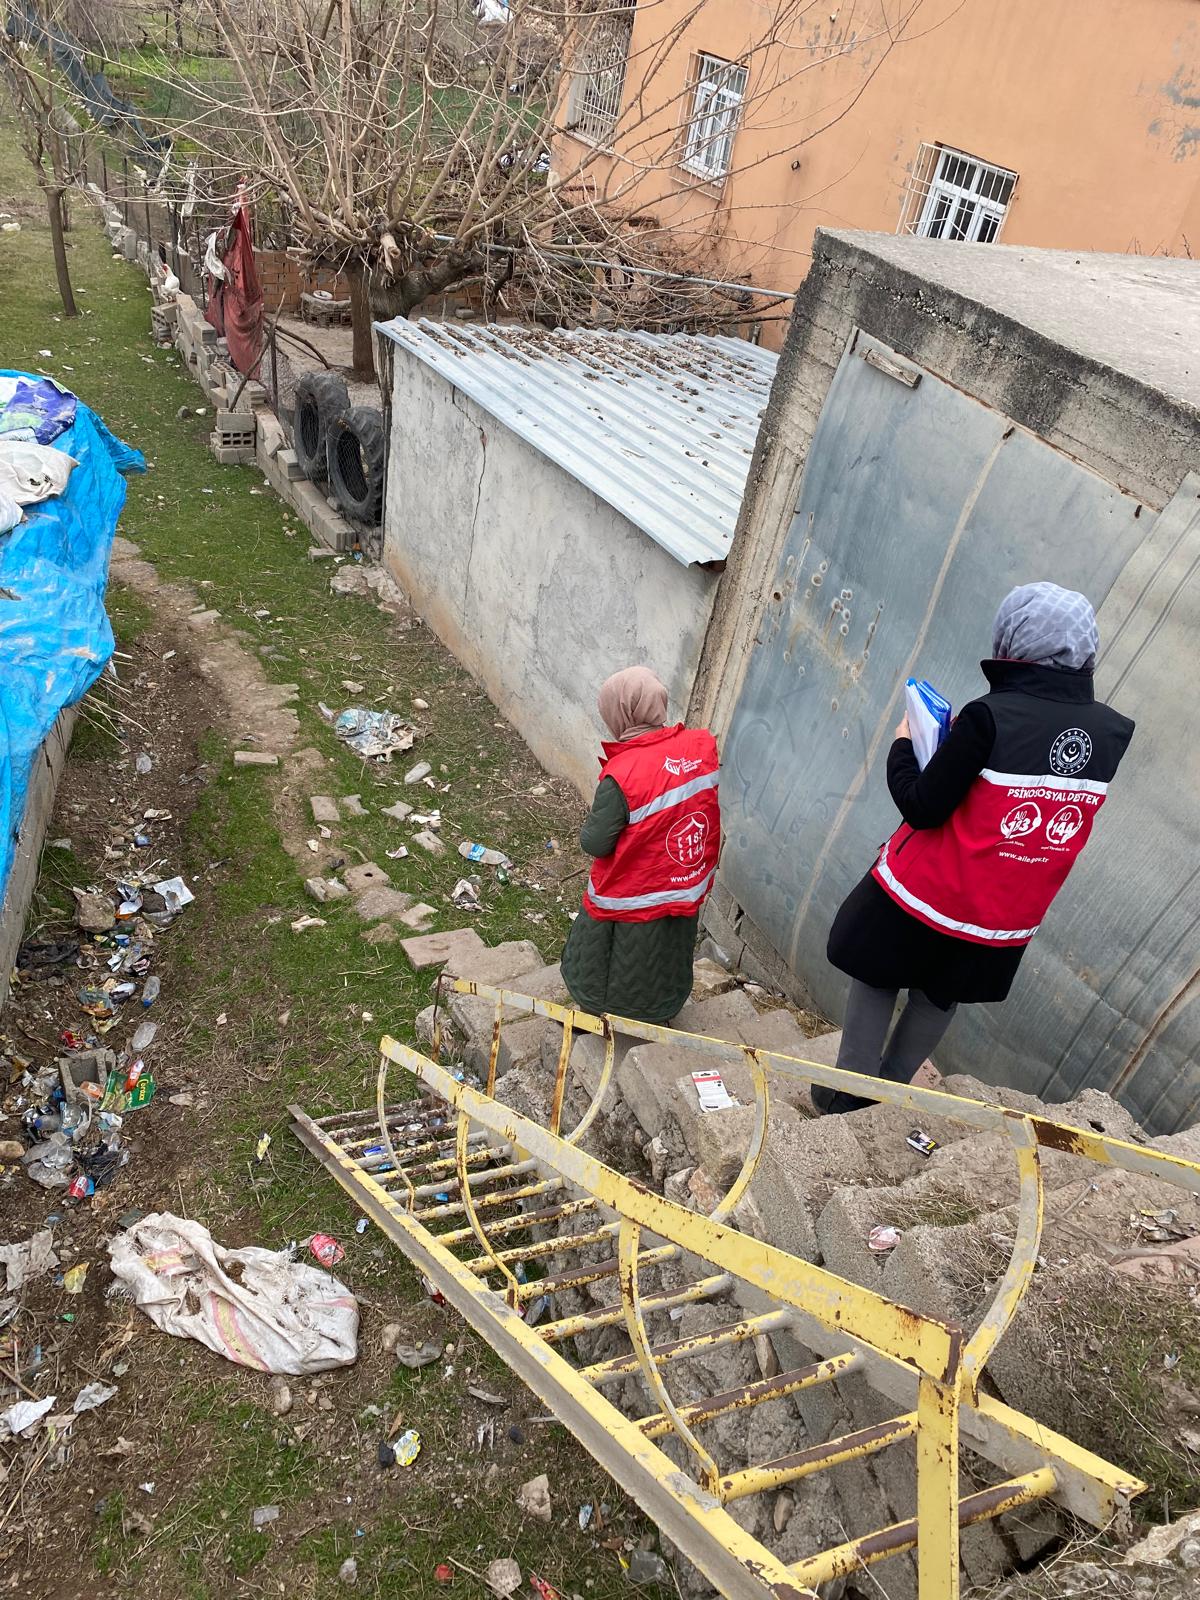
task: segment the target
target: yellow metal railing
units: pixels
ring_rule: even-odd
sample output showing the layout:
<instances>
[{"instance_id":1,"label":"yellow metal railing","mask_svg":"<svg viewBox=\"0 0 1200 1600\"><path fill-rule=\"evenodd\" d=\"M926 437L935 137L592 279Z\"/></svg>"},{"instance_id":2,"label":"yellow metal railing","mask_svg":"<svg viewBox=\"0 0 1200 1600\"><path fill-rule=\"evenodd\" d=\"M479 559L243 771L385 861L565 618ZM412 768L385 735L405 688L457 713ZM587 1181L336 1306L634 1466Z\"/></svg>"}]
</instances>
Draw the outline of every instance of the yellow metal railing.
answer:
<instances>
[{"instance_id":1,"label":"yellow metal railing","mask_svg":"<svg viewBox=\"0 0 1200 1600\"><path fill-rule=\"evenodd\" d=\"M959 1591L959 1529L1048 1497L1098 1527L1122 1515L1142 1483L979 1390L987 1360L1015 1314L1036 1265L1044 1216L1040 1150L1063 1150L1200 1191L1200 1165L1026 1113L618 1017L602 1018L458 979L453 988L491 1001L495 1008L487 1086L478 1090L424 1054L384 1037L375 1110L314 1120L292 1106L295 1132L350 1193L719 1589L733 1600L808 1596L823 1581L915 1548L921 1600L955 1600ZM725 1220L751 1181L766 1139L772 1077L822 1084L1007 1136L1021 1181L1016 1241L992 1302L972 1337L728 1226ZM579 1148L612 1086L617 1035L684 1046L699 1054L747 1063L754 1080L757 1111L744 1162L727 1194L707 1217L673 1203ZM741 1528L726 1507L851 1461L862 1461L903 1440L915 1441L916 1515L788 1567ZM824 1384L856 1372L901 1408L892 1419L738 1471L724 1472L697 1430L714 1419ZM678 1404L667 1386L674 1364L711 1349L787 1329L821 1359L697 1403ZM546 1127L522 1116L493 1097L504 1022L511 1016L544 1016L564 1026ZM646 1320L653 1314L731 1295L766 1299L772 1309L687 1338L654 1344ZM570 1134L560 1130L574 1040L589 1032L605 1040L604 1060L596 1091ZM614 1282L614 1303L532 1326L526 1319L531 1300L608 1281ZM576 1335L618 1325L628 1334L630 1353L580 1369L562 1351ZM959 1492L960 1443L1002 1469L1005 1481L965 1498ZM630 1419L605 1397L606 1386L640 1373L652 1402L646 1415ZM646 1289L641 1274L672 1261L701 1266L678 1287ZM388 1076L395 1065L420 1082L425 1099L387 1104ZM686 1447L693 1469L686 1476L655 1442L673 1435ZM519 1264L549 1260L557 1268L546 1278L526 1280ZM611 1246L599 1262L579 1255Z\"/></svg>"}]
</instances>

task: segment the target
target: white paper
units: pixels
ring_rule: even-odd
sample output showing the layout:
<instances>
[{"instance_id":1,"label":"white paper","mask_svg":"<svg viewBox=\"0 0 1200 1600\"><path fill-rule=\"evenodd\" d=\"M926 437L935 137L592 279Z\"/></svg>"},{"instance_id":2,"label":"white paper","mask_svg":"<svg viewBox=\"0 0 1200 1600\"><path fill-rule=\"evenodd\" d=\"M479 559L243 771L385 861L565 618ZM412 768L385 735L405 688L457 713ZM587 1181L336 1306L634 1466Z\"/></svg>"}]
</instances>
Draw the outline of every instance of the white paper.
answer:
<instances>
[{"instance_id":1,"label":"white paper","mask_svg":"<svg viewBox=\"0 0 1200 1600\"><path fill-rule=\"evenodd\" d=\"M727 1091L720 1073L716 1071L692 1072L692 1080L696 1088L700 1104L700 1109L705 1112L729 1108L736 1103Z\"/></svg>"}]
</instances>

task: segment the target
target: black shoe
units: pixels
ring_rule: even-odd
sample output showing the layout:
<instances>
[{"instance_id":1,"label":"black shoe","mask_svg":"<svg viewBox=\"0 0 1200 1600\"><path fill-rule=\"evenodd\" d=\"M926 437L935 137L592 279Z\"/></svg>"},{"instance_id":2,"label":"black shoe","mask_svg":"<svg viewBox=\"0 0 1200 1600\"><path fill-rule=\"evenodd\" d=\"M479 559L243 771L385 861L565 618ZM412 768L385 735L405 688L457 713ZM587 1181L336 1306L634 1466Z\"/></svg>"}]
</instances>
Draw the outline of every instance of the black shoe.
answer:
<instances>
[{"instance_id":1,"label":"black shoe","mask_svg":"<svg viewBox=\"0 0 1200 1600\"><path fill-rule=\"evenodd\" d=\"M819 1115L842 1114L866 1108L876 1103L841 1091L836 1091L814 1084L809 1092L812 1102Z\"/></svg>"}]
</instances>

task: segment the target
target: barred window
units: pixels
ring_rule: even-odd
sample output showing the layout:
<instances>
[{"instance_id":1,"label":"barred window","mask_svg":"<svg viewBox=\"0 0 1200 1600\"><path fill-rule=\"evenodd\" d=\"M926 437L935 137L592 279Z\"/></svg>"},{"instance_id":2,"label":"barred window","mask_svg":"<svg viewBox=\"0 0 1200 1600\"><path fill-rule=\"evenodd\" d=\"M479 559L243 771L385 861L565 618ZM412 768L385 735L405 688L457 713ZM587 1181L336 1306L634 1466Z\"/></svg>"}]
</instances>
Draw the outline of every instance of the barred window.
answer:
<instances>
[{"instance_id":1,"label":"barred window","mask_svg":"<svg viewBox=\"0 0 1200 1600\"><path fill-rule=\"evenodd\" d=\"M950 147L922 143L903 199L899 232L925 237L988 243L997 239L1017 180L1017 174Z\"/></svg>"},{"instance_id":2,"label":"barred window","mask_svg":"<svg viewBox=\"0 0 1200 1600\"><path fill-rule=\"evenodd\" d=\"M568 130L595 144L608 144L619 118L634 19L633 4L618 14L599 17L591 26L572 65L573 76L568 109Z\"/></svg>"},{"instance_id":3,"label":"barred window","mask_svg":"<svg viewBox=\"0 0 1200 1600\"><path fill-rule=\"evenodd\" d=\"M683 153L683 166L705 179L723 178L730 170L734 139L740 122L748 75L746 67L706 54L697 57Z\"/></svg>"}]
</instances>

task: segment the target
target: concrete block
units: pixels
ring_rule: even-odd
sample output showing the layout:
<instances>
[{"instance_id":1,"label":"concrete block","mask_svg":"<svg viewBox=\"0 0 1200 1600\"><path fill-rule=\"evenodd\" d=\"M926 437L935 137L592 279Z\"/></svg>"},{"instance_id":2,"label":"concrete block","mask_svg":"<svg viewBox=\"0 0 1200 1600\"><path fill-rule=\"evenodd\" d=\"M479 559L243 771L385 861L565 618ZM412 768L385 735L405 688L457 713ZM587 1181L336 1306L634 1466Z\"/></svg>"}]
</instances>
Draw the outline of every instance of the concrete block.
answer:
<instances>
[{"instance_id":1,"label":"concrete block","mask_svg":"<svg viewBox=\"0 0 1200 1600\"><path fill-rule=\"evenodd\" d=\"M320 904L347 897L350 892L343 884L334 879L314 877L305 880L304 888L307 894Z\"/></svg>"},{"instance_id":2,"label":"concrete block","mask_svg":"<svg viewBox=\"0 0 1200 1600\"><path fill-rule=\"evenodd\" d=\"M358 894L354 903L356 913L361 920L374 921L398 916L408 911L413 905L412 896L385 884L367 888Z\"/></svg>"},{"instance_id":3,"label":"concrete block","mask_svg":"<svg viewBox=\"0 0 1200 1600\"><path fill-rule=\"evenodd\" d=\"M760 1020L760 1015L748 997L739 988L704 1000L689 1000L673 1021L672 1027L677 1030L734 1042L751 1042L753 1030Z\"/></svg>"},{"instance_id":4,"label":"concrete block","mask_svg":"<svg viewBox=\"0 0 1200 1600\"><path fill-rule=\"evenodd\" d=\"M424 829L413 835L413 842L430 854L436 857L445 854L446 850L445 842L435 833L428 829Z\"/></svg>"},{"instance_id":5,"label":"concrete block","mask_svg":"<svg viewBox=\"0 0 1200 1600\"><path fill-rule=\"evenodd\" d=\"M327 546L322 545L308 548L308 559L312 562L335 559L338 555L338 551Z\"/></svg>"},{"instance_id":6,"label":"concrete block","mask_svg":"<svg viewBox=\"0 0 1200 1600\"><path fill-rule=\"evenodd\" d=\"M451 958L462 959L474 952L481 952L487 948L475 928L462 928L423 935L403 940L401 948L415 970L424 970L445 965Z\"/></svg>"},{"instance_id":7,"label":"concrete block","mask_svg":"<svg viewBox=\"0 0 1200 1600\"><path fill-rule=\"evenodd\" d=\"M372 861L346 868L343 873L343 879L348 889L352 892L388 885L391 881L386 871Z\"/></svg>"},{"instance_id":8,"label":"concrete block","mask_svg":"<svg viewBox=\"0 0 1200 1600\"><path fill-rule=\"evenodd\" d=\"M736 980L730 972L714 960L702 957L695 962L693 972L692 1000L701 1001L729 991L736 987Z\"/></svg>"},{"instance_id":9,"label":"concrete block","mask_svg":"<svg viewBox=\"0 0 1200 1600\"><path fill-rule=\"evenodd\" d=\"M423 932L427 930L430 924L437 916L436 908L425 903L418 903L399 915L397 920L416 932Z\"/></svg>"},{"instance_id":10,"label":"concrete block","mask_svg":"<svg viewBox=\"0 0 1200 1600\"><path fill-rule=\"evenodd\" d=\"M661 1136L672 1155L682 1157L690 1149L679 1124L689 1125L701 1114L691 1072L711 1068L713 1060L681 1045L640 1044L631 1049L618 1064L615 1071L618 1092L647 1137ZM721 1069L728 1091L743 1104L748 1104L752 1095L750 1071L735 1064L731 1072L722 1062ZM688 1095L695 1108L687 1105Z\"/></svg>"},{"instance_id":11,"label":"concrete block","mask_svg":"<svg viewBox=\"0 0 1200 1600\"><path fill-rule=\"evenodd\" d=\"M812 1037L806 1035L791 1012L783 1008L760 1014L753 1032L753 1043L763 1049L824 1064L832 1064L841 1038L840 1032ZM814 1115L808 1084L803 1081L774 1073L769 1080L772 1098L790 1105L808 1115Z\"/></svg>"},{"instance_id":12,"label":"concrete block","mask_svg":"<svg viewBox=\"0 0 1200 1600\"><path fill-rule=\"evenodd\" d=\"M279 765L279 757L274 754L258 751L239 750L234 752L233 761L236 766L276 767Z\"/></svg>"},{"instance_id":13,"label":"concrete block","mask_svg":"<svg viewBox=\"0 0 1200 1600\"><path fill-rule=\"evenodd\" d=\"M276 459L287 481L294 482L303 478L304 474L293 449L283 448L277 452Z\"/></svg>"},{"instance_id":14,"label":"concrete block","mask_svg":"<svg viewBox=\"0 0 1200 1600\"><path fill-rule=\"evenodd\" d=\"M515 979L543 966L543 959L537 947L530 940L506 941L493 947L453 956L446 964L447 974L495 987L515 987Z\"/></svg>"},{"instance_id":15,"label":"concrete block","mask_svg":"<svg viewBox=\"0 0 1200 1600\"><path fill-rule=\"evenodd\" d=\"M542 1071L543 1049L549 1039L562 1034L557 1024L541 1017L529 1017L509 1022L502 1027L496 1072L498 1079L519 1067L526 1070L532 1081L544 1081L546 1075ZM490 1059L492 1039L490 1029L486 1036L474 1035L466 1039L462 1057L467 1065L482 1078L486 1077Z\"/></svg>"},{"instance_id":16,"label":"concrete block","mask_svg":"<svg viewBox=\"0 0 1200 1600\"><path fill-rule=\"evenodd\" d=\"M310 796L313 820L320 824L328 824L337 823L340 819L340 812L338 804L334 798L326 796Z\"/></svg>"},{"instance_id":17,"label":"concrete block","mask_svg":"<svg viewBox=\"0 0 1200 1600\"><path fill-rule=\"evenodd\" d=\"M381 814L397 821L404 821L412 814L414 807L402 801L397 801L392 805L381 809ZM332 554L322 550L321 554ZM310 550L310 557L314 554Z\"/></svg>"},{"instance_id":18,"label":"concrete block","mask_svg":"<svg viewBox=\"0 0 1200 1600\"><path fill-rule=\"evenodd\" d=\"M351 794L340 798L340 806L345 816L354 818L367 816L370 812L362 805L360 794Z\"/></svg>"}]
</instances>

